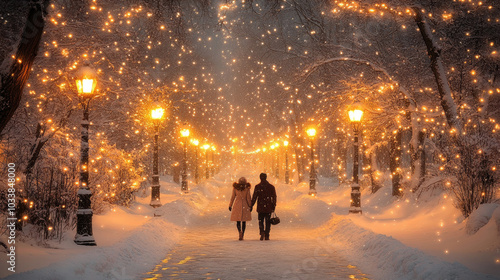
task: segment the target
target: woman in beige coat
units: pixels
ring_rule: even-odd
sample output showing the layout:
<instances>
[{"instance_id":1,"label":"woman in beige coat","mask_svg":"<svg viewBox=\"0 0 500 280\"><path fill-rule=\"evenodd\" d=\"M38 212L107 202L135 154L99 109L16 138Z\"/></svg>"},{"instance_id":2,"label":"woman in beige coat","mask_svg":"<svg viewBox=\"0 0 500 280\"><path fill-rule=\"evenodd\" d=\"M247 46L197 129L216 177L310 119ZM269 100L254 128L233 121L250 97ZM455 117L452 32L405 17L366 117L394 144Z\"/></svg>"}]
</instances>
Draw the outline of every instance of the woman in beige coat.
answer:
<instances>
[{"instance_id":1,"label":"woman in beige coat","mask_svg":"<svg viewBox=\"0 0 500 280\"><path fill-rule=\"evenodd\" d=\"M243 240L244 234L246 227L246 221L251 221L251 210L252 212L250 190L251 186L244 177L241 177L237 183L233 183L233 187L232 194L229 205L229 211L231 211L231 221L237 221L237 227L239 234L239 240Z\"/></svg>"}]
</instances>

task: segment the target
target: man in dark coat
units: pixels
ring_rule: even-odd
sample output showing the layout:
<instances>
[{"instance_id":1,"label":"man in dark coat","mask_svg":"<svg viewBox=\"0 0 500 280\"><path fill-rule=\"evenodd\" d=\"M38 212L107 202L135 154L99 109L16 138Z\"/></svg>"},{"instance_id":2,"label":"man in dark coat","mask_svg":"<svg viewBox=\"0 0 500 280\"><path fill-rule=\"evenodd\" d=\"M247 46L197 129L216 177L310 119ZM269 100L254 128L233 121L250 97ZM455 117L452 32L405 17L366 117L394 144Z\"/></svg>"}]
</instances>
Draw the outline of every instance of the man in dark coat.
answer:
<instances>
[{"instance_id":1,"label":"man in dark coat","mask_svg":"<svg viewBox=\"0 0 500 280\"><path fill-rule=\"evenodd\" d=\"M270 221L271 215L275 210L277 199L275 187L267 181L267 176L265 173L261 173L260 176L261 182L255 186L255 189L252 198L252 208L257 201L257 208L259 224L260 234L261 235L260 240L269 240L270 227L271 227Z\"/></svg>"}]
</instances>

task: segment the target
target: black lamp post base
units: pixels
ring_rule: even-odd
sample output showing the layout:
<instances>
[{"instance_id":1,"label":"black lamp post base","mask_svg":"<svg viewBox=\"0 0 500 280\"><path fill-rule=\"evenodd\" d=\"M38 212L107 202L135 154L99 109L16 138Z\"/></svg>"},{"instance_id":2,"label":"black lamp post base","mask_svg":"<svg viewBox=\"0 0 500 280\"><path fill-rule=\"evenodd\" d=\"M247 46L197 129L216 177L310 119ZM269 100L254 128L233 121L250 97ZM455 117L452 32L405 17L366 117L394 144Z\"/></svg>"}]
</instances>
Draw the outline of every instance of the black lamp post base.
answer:
<instances>
[{"instance_id":1,"label":"black lamp post base","mask_svg":"<svg viewBox=\"0 0 500 280\"><path fill-rule=\"evenodd\" d=\"M74 242L78 245L89 246L95 246L97 245L93 236L91 235L80 235L76 234Z\"/></svg>"},{"instance_id":2,"label":"black lamp post base","mask_svg":"<svg viewBox=\"0 0 500 280\"><path fill-rule=\"evenodd\" d=\"M357 214L358 213L362 214L361 203L361 195L360 188L359 184L355 183L351 185L351 203L349 211L349 213Z\"/></svg>"},{"instance_id":3,"label":"black lamp post base","mask_svg":"<svg viewBox=\"0 0 500 280\"><path fill-rule=\"evenodd\" d=\"M354 208L350 208L349 210L349 214L359 214L357 213L362 214L362 211L359 207L359 209L355 207Z\"/></svg>"},{"instance_id":4,"label":"black lamp post base","mask_svg":"<svg viewBox=\"0 0 500 280\"><path fill-rule=\"evenodd\" d=\"M184 178L181 183L181 190L182 192L187 193L189 192L188 185L187 181Z\"/></svg>"},{"instance_id":5,"label":"black lamp post base","mask_svg":"<svg viewBox=\"0 0 500 280\"><path fill-rule=\"evenodd\" d=\"M152 195L150 204L153 208L162 206L162 204L160 200L160 186L158 185L154 185L156 186L152 186Z\"/></svg>"},{"instance_id":6,"label":"black lamp post base","mask_svg":"<svg viewBox=\"0 0 500 280\"><path fill-rule=\"evenodd\" d=\"M309 183L310 188L309 191L309 195L311 195L315 196L317 194L316 187L316 180L314 179L310 179L310 185Z\"/></svg>"}]
</instances>

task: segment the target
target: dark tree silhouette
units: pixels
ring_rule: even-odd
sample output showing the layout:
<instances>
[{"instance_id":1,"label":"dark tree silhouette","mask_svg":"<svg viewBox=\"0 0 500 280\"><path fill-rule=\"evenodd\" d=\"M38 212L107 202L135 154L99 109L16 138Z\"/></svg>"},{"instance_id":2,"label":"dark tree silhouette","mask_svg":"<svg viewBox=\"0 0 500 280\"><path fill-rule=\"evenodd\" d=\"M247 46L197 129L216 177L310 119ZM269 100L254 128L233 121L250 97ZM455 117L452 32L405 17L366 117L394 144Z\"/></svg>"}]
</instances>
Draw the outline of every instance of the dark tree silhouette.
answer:
<instances>
[{"instance_id":1,"label":"dark tree silhouette","mask_svg":"<svg viewBox=\"0 0 500 280\"><path fill-rule=\"evenodd\" d=\"M47 14L47 8L49 4L50 0L29 0L29 10L22 34L14 57L13 58L8 71L1 76L0 95L0 133L2 132L18 107L21 100L23 90L30 73L32 65L37 54L45 23L45 17Z\"/></svg>"}]
</instances>

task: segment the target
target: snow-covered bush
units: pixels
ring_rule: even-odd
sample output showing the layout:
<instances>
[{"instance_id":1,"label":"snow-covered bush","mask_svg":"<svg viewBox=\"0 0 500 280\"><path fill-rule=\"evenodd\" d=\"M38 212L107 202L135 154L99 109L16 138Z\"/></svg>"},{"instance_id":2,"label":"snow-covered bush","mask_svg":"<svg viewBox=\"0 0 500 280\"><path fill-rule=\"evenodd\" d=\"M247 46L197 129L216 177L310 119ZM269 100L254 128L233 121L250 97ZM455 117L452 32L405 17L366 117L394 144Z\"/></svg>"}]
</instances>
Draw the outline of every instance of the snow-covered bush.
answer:
<instances>
[{"instance_id":1,"label":"snow-covered bush","mask_svg":"<svg viewBox=\"0 0 500 280\"><path fill-rule=\"evenodd\" d=\"M141 170L135 167L132 154L126 153L125 151L118 149L115 145L111 145L103 135L97 135L94 142L91 141L91 149L92 153L89 164L90 180L90 187L93 192L92 201L92 206L96 213L99 213L106 208L105 203L124 205L128 205L133 199L133 193L139 187Z\"/></svg>"},{"instance_id":2,"label":"snow-covered bush","mask_svg":"<svg viewBox=\"0 0 500 280\"><path fill-rule=\"evenodd\" d=\"M490 221L495 210L499 205L495 203L489 203L487 204L482 204L468 217L465 229L467 233L471 235L475 233Z\"/></svg>"},{"instance_id":3,"label":"snow-covered bush","mask_svg":"<svg viewBox=\"0 0 500 280\"><path fill-rule=\"evenodd\" d=\"M455 204L465 217L467 217L482 204L491 202L495 199L498 180L498 175L495 171L499 156L498 147L498 141L487 132L488 128L473 129L474 125L466 125L467 137L453 138L449 138L450 147L446 149L449 160L445 165L448 172L454 177L454 181L450 184L451 190L456 197Z\"/></svg>"}]
</instances>

